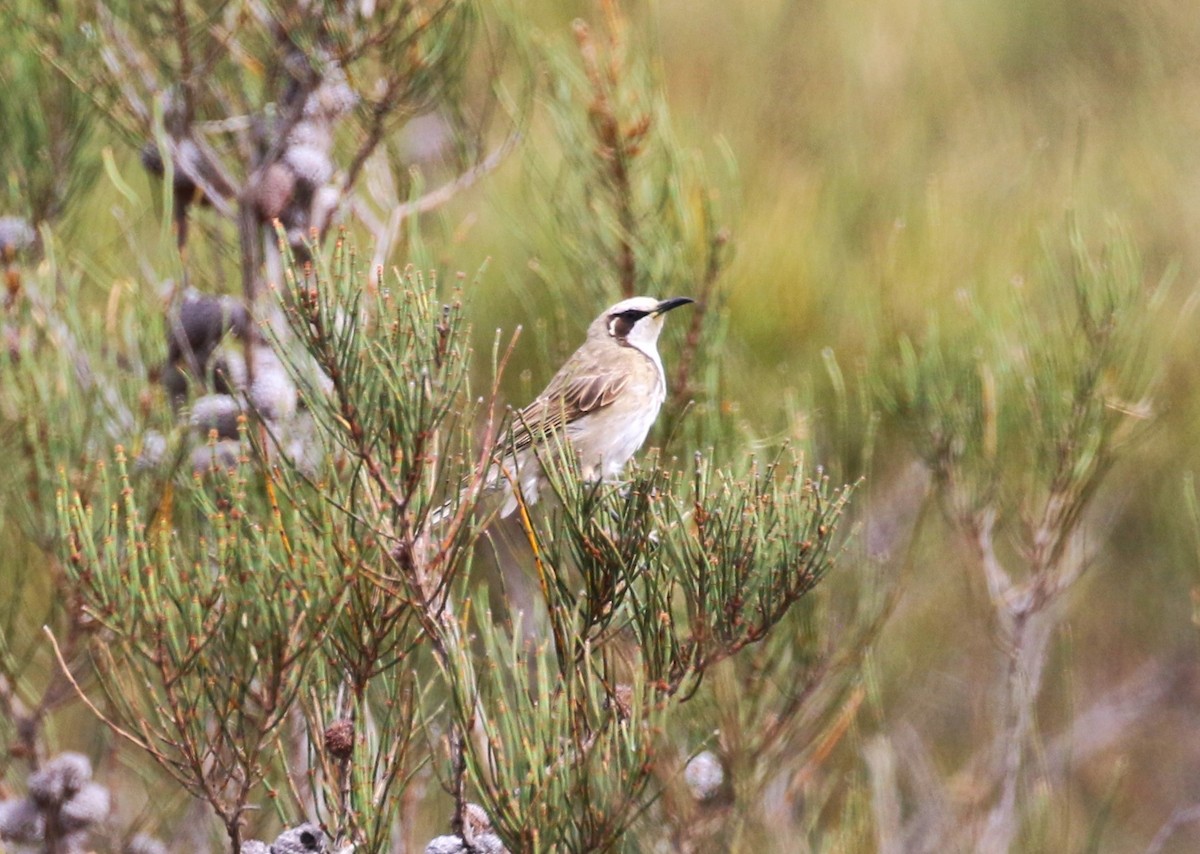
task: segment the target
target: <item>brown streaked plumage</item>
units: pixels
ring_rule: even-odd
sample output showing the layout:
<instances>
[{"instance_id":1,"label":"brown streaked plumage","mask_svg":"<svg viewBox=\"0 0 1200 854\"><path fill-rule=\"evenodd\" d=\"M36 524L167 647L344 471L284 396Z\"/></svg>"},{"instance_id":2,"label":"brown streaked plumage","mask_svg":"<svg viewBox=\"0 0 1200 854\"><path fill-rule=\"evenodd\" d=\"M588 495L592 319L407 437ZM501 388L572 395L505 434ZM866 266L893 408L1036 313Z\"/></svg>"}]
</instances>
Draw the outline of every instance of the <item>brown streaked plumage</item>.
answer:
<instances>
[{"instance_id":1,"label":"brown streaked plumage","mask_svg":"<svg viewBox=\"0 0 1200 854\"><path fill-rule=\"evenodd\" d=\"M532 446L555 436L564 436L578 457L584 476L592 480L616 476L643 443L665 399L666 383L657 344L665 312L693 301L683 297L659 301L649 297L634 297L611 306L589 326L586 341L557 372L542 393L515 416L515 457L506 461L497 475L509 481L509 497L500 515L508 516L518 505L510 483L519 483L525 502L536 503L543 475Z\"/></svg>"}]
</instances>

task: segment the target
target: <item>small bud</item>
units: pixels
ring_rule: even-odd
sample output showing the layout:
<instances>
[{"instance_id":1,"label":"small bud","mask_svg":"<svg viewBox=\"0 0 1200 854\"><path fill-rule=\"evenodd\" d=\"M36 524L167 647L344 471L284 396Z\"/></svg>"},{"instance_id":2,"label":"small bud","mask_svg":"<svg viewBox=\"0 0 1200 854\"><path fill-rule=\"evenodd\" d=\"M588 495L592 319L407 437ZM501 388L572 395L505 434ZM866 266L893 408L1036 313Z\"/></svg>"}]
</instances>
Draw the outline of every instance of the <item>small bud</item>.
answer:
<instances>
[{"instance_id":1,"label":"small bud","mask_svg":"<svg viewBox=\"0 0 1200 854\"><path fill-rule=\"evenodd\" d=\"M19 217L6 216L0 218L0 256L7 259L26 249L33 244L36 238L36 233L26 220Z\"/></svg>"},{"instance_id":2,"label":"small bud","mask_svg":"<svg viewBox=\"0 0 1200 854\"><path fill-rule=\"evenodd\" d=\"M0 838L14 843L33 844L41 842L45 832L45 821L41 812L31 800L22 798L17 800L0 801Z\"/></svg>"},{"instance_id":3,"label":"small bud","mask_svg":"<svg viewBox=\"0 0 1200 854\"><path fill-rule=\"evenodd\" d=\"M721 791L725 783L725 771L719 758L711 751L706 750L691 759L685 768L684 779L693 797L702 802L714 799Z\"/></svg>"},{"instance_id":4,"label":"small bud","mask_svg":"<svg viewBox=\"0 0 1200 854\"><path fill-rule=\"evenodd\" d=\"M324 730L324 743L327 753L339 760L348 760L353 752L355 736L353 723L347 719L338 719L331 724Z\"/></svg>"},{"instance_id":5,"label":"small bud","mask_svg":"<svg viewBox=\"0 0 1200 854\"><path fill-rule=\"evenodd\" d=\"M108 816L110 809L110 795L108 789L98 783L86 783L74 796L63 805L60 814L60 825L69 832L80 831L100 823Z\"/></svg>"},{"instance_id":6,"label":"small bud","mask_svg":"<svg viewBox=\"0 0 1200 854\"><path fill-rule=\"evenodd\" d=\"M63 752L48 762L37 772L30 776L28 783L30 798L41 807L59 807L78 792L91 779L92 771L90 761L83 754L71 752Z\"/></svg>"},{"instance_id":7,"label":"small bud","mask_svg":"<svg viewBox=\"0 0 1200 854\"><path fill-rule=\"evenodd\" d=\"M297 403L297 389L286 368L277 355L270 347L261 345L254 348L254 376L249 392L250 399L258 413L268 420L287 420L295 414Z\"/></svg>"},{"instance_id":8,"label":"small bud","mask_svg":"<svg viewBox=\"0 0 1200 854\"><path fill-rule=\"evenodd\" d=\"M507 850L498 836L492 833L487 833L476 838L469 848L459 836L449 835L439 836L430 841L425 849L424 854L468 854L472 852L476 854L507 854Z\"/></svg>"},{"instance_id":9,"label":"small bud","mask_svg":"<svg viewBox=\"0 0 1200 854\"><path fill-rule=\"evenodd\" d=\"M190 426L204 435L214 430L219 439L238 439L238 419L241 413L241 406L236 398L226 394L212 394L197 398L193 404L189 419Z\"/></svg>"},{"instance_id":10,"label":"small bud","mask_svg":"<svg viewBox=\"0 0 1200 854\"><path fill-rule=\"evenodd\" d=\"M333 173L333 167L328 155L325 151L317 147L309 145L293 145L284 153L284 161L294 172L297 178L312 187L323 185L329 181Z\"/></svg>"},{"instance_id":11,"label":"small bud","mask_svg":"<svg viewBox=\"0 0 1200 854\"><path fill-rule=\"evenodd\" d=\"M463 835L468 842L473 842L482 835L490 833L492 829L491 820L482 806L474 803L468 803L463 812Z\"/></svg>"},{"instance_id":12,"label":"small bud","mask_svg":"<svg viewBox=\"0 0 1200 854\"><path fill-rule=\"evenodd\" d=\"M200 368L206 367L208 358L227 333L244 338L250 325L250 314L237 299L227 296L209 296L189 288L178 306L177 313L168 319L168 362L175 363L185 358L194 358Z\"/></svg>"},{"instance_id":13,"label":"small bud","mask_svg":"<svg viewBox=\"0 0 1200 854\"><path fill-rule=\"evenodd\" d=\"M296 173L286 165L277 162L270 165L258 176L255 182L254 203L260 217L265 221L269 222L282 216L293 196L296 182Z\"/></svg>"},{"instance_id":14,"label":"small bud","mask_svg":"<svg viewBox=\"0 0 1200 854\"><path fill-rule=\"evenodd\" d=\"M623 720L627 720L631 717L634 698L634 693L633 686L623 683L615 686L613 692L608 699L611 707L614 708L618 715Z\"/></svg>"},{"instance_id":15,"label":"small bud","mask_svg":"<svg viewBox=\"0 0 1200 854\"><path fill-rule=\"evenodd\" d=\"M168 854L168 850L165 844L156 838L143 834L136 834L128 843L125 849L125 854Z\"/></svg>"}]
</instances>

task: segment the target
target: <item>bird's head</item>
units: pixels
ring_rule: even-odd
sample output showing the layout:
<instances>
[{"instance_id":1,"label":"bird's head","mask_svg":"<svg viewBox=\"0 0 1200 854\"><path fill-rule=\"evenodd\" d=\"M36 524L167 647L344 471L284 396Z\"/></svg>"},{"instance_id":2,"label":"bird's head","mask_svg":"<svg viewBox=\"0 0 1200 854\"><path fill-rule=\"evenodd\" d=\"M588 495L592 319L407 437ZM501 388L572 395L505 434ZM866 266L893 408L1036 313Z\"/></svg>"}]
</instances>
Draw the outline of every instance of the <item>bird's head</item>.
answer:
<instances>
[{"instance_id":1,"label":"bird's head","mask_svg":"<svg viewBox=\"0 0 1200 854\"><path fill-rule=\"evenodd\" d=\"M678 297L662 300L642 296L626 299L610 307L593 323L590 331L593 336L604 336L624 345L634 346L640 349L654 348L662 328L665 313L680 306L694 302L690 297Z\"/></svg>"}]
</instances>

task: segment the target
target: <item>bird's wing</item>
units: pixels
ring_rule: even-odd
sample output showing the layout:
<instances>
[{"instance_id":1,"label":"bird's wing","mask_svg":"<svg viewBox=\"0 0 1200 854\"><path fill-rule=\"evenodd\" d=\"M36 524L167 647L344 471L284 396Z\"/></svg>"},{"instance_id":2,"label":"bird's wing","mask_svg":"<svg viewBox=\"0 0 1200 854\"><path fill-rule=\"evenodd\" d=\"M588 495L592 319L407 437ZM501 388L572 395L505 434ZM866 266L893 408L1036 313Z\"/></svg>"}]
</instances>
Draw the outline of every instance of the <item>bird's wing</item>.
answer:
<instances>
[{"instance_id":1,"label":"bird's wing","mask_svg":"<svg viewBox=\"0 0 1200 854\"><path fill-rule=\"evenodd\" d=\"M526 448L536 440L561 429L581 417L611 404L628 383L629 372L605 371L594 366L586 367L568 363L552 380L541 395L517 414L514 425L514 444L517 451Z\"/></svg>"}]
</instances>

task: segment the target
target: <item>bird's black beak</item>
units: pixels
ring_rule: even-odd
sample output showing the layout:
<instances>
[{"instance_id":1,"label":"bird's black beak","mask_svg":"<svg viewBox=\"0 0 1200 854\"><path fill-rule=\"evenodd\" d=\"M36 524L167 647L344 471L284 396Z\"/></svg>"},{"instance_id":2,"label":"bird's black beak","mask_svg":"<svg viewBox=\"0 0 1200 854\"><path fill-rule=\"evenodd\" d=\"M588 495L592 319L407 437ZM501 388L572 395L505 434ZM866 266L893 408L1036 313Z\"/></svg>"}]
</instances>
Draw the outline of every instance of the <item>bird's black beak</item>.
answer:
<instances>
[{"instance_id":1,"label":"bird's black beak","mask_svg":"<svg viewBox=\"0 0 1200 854\"><path fill-rule=\"evenodd\" d=\"M653 312L656 315L661 315L668 311L686 304L694 303L694 299L686 297L676 297L660 301Z\"/></svg>"}]
</instances>

